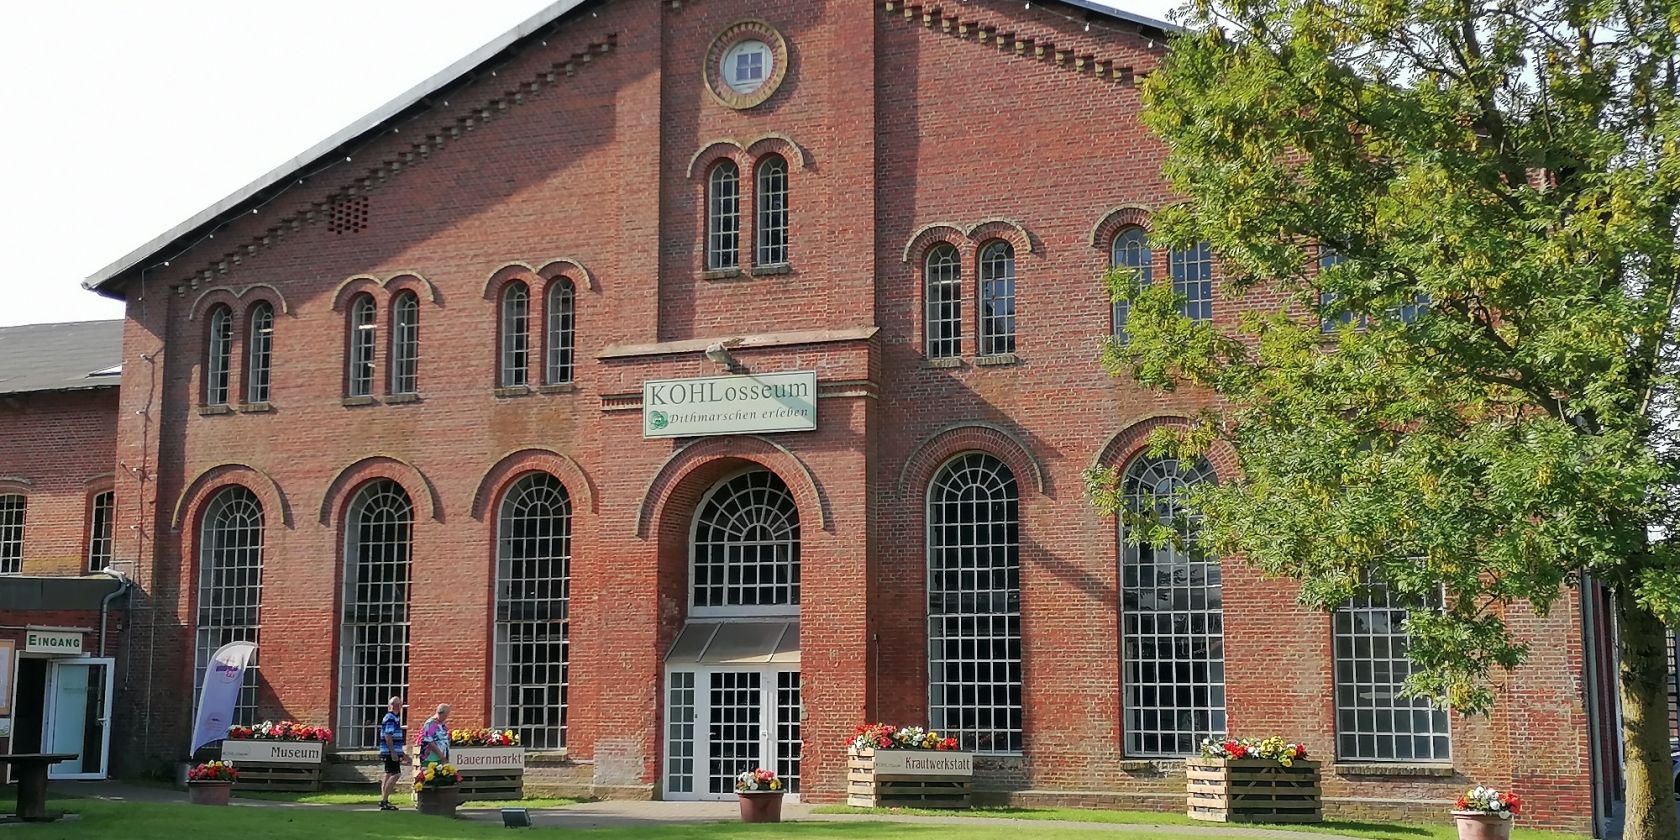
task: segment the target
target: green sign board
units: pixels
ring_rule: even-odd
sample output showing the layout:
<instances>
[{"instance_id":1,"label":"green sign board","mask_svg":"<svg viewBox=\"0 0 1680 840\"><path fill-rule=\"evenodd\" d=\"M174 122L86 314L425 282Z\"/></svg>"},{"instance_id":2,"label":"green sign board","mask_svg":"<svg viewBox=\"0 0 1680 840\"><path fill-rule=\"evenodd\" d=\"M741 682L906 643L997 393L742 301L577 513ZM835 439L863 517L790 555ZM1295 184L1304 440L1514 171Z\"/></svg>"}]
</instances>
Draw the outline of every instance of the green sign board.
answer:
<instances>
[{"instance_id":1,"label":"green sign board","mask_svg":"<svg viewBox=\"0 0 1680 840\"><path fill-rule=\"evenodd\" d=\"M774 432L811 431L816 429L817 376L813 371L646 381L643 387L644 438L660 438Z\"/></svg>"}]
</instances>

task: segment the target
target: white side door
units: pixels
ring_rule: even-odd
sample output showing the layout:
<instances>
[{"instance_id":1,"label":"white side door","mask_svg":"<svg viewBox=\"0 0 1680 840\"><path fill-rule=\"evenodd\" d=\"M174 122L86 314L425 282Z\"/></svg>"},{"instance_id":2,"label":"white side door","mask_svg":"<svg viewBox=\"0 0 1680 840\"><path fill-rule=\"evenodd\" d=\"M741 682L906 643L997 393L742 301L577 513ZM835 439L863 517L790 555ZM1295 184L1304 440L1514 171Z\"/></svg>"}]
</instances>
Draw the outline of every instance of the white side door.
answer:
<instances>
[{"instance_id":1,"label":"white side door","mask_svg":"<svg viewBox=\"0 0 1680 840\"><path fill-rule=\"evenodd\" d=\"M49 777L56 779L103 779L107 777L114 666L114 658L79 658L52 661L49 665L42 752L75 754L78 758L49 766Z\"/></svg>"}]
</instances>

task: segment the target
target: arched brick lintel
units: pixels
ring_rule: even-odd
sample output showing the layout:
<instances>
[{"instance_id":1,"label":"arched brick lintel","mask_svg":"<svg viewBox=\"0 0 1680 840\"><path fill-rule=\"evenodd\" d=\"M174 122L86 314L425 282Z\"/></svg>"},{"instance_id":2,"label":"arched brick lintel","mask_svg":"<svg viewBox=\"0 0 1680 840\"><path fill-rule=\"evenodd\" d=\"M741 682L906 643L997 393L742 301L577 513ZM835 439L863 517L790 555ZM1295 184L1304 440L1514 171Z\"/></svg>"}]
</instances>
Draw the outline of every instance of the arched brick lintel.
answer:
<instances>
[{"instance_id":1,"label":"arched brick lintel","mask_svg":"<svg viewBox=\"0 0 1680 840\"><path fill-rule=\"evenodd\" d=\"M1092 247L1106 250L1111 246L1113 238L1124 228L1133 226L1141 228L1146 232L1153 232L1152 219L1155 211L1144 205L1128 204L1116 207L1107 212L1094 223L1091 229L1089 239Z\"/></svg>"},{"instance_id":2,"label":"arched brick lintel","mask_svg":"<svg viewBox=\"0 0 1680 840\"><path fill-rule=\"evenodd\" d=\"M203 470L189 482L178 498L171 517L171 530L178 533L182 530L184 523L195 521L204 504L217 493L231 486L242 486L254 493L262 503L265 512L277 512L282 525L289 528L293 522L287 498L276 481L264 471L242 463L224 463Z\"/></svg>"},{"instance_id":3,"label":"arched brick lintel","mask_svg":"<svg viewBox=\"0 0 1680 840\"><path fill-rule=\"evenodd\" d=\"M903 252L902 260L906 263L920 260L932 246L940 242L946 242L961 250L967 242L966 234L960 225L948 222L934 222L917 229L906 242Z\"/></svg>"},{"instance_id":4,"label":"arched brick lintel","mask_svg":"<svg viewBox=\"0 0 1680 840\"><path fill-rule=\"evenodd\" d=\"M437 288L433 283L418 272L401 270L382 280L371 275L357 275L346 278L334 289L332 310L342 312L355 294L362 291L370 291L373 286L389 291L395 288L405 287L412 288L429 302L434 304L438 302Z\"/></svg>"},{"instance_id":5,"label":"arched brick lintel","mask_svg":"<svg viewBox=\"0 0 1680 840\"><path fill-rule=\"evenodd\" d=\"M376 455L359 460L339 471L334 477L323 495L318 512L318 521L324 525L337 525L350 492L369 481L382 478L392 480L403 486L414 500L421 505L424 518L439 522L443 522L443 511L435 489L429 479L416 467L407 461L387 455Z\"/></svg>"},{"instance_id":6,"label":"arched brick lintel","mask_svg":"<svg viewBox=\"0 0 1680 840\"><path fill-rule=\"evenodd\" d=\"M787 485L799 507L802 522L814 513L817 526L825 532L831 529L826 503L812 473L802 460L779 444L755 434L698 439L673 452L655 474L641 495L636 525L636 537L647 539L654 520L666 510L676 492L686 484L688 478L702 468L723 461L756 463L776 473ZM695 501L705 488L700 486L695 493Z\"/></svg>"},{"instance_id":7,"label":"arched brick lintel","mask_svg":"<svg viewBox=\"0 0 1680 840\"><path fill-rule=\"evenodd\" d=\"M1048 495L1049 489L1046 471L1026 443L1015 433L999 425L980 421L969 421L949 425L935 432L914 451L901 469L899 488L902 496L912 497L932 479L935 471L953 456L970 451L985 452L1001 459L1019 479L1025 479L1040 495Z\"/></svg>"},{"instance_id":8,"label":"arched brick lintel","mask_svg":"<svg viewBox=\"0 0 1680 840\"><path fill-rule=\"evenodd\" d=\"M559 479L573 499L578 500L583 508L593 513L596 509L595 493L592 483L580 465L567 455L554 450L536 447L530 447L511 452L501 458L483 474L476 490L470 513L474 519L482 521L488 516L513 482L524 475L534 472L546 472Z\"/></svg>"},{"instance_id":9,"label":"arched brick lintel","mask_svg":"<svg viewBox=\"0 0 1680 840\"><path fill-rule=\"evenodd\" d=\"M773 151L782 155L795 170L803 170L808 166L805 152L792 138L780 133L767 133L744 143L730 138L715 138L702 143L691 157L686 170L688 179L693 179L697 173L708 170L718 159L727 158L734 160L746 170L750 161L765 153Z\"/></svg>"},{"instance_id":10,"label":"arched brick lintel","mask_svg":"<svg viewBox=\"0 0 1680 840\"><path fill-rule=\"evenodd\" d=\"M1180 413L1157 412L1137 417L1110 436L1097 452L1090 465L1094 468L1124 469L1147 449L1150 434L1157 428L1164 426L1188 427L1194 420ZM1217 480L1227 480L1239 473L1235 452L1225 442L1216 442L1207 457Z\"/></svg>"},{"instance_id":11,"label":"arched brick lintel","mask_svg":"<svg viewBox=\"0 0 1680 840\"><path fill-rule=\"evenodd\" d=\"M203 316L214 303L226 303L236 313L248 312L248 306L260 300L269 302L280 314L291 314L289 306L279 289L267 283L258 283L236 289L230 286L215 286L205 289L196 297L187 311L187 319L191 321ZM252 297L246 305L241 303L248 294Z\"/></svg>"},{"instance_id":12,"label":"arched brick lintel","mask_svg":"<svg viewBox=\"0 0 1680 840\"><path fill-rule=\"evenodd\" d=\"M579 285L591 291L600 291L594 275L580 262L567 256L544 261L540 268L523 261L508 262L498 268L487 277L481 295L484 300L495 301L506 284L516 279L526 282L530 288L534 299L540 299L550 284L559 278L571 279L575 287Z\"/></svg>"}]
</instances>

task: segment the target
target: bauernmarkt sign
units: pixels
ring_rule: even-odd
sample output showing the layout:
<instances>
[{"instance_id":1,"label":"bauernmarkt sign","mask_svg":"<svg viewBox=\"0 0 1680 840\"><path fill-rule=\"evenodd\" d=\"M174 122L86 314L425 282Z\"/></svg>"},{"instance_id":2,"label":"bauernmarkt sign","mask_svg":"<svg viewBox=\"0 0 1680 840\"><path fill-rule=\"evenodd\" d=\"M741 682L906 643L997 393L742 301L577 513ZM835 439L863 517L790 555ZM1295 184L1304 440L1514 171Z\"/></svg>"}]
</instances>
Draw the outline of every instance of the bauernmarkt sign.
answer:
<instances>
[{"instance_id":1,"label":"bauernmarkt sign","mask_svg":"<svg viewBox=\"0 0 1680 840\"><path fill-rule=\"evenodd\" d=\"M811 431L817 426L816 410L817 374L813 371L671 380L654 380L643 383L644 438L664 438L766 432Z\"/></svg>"}]
</instances>

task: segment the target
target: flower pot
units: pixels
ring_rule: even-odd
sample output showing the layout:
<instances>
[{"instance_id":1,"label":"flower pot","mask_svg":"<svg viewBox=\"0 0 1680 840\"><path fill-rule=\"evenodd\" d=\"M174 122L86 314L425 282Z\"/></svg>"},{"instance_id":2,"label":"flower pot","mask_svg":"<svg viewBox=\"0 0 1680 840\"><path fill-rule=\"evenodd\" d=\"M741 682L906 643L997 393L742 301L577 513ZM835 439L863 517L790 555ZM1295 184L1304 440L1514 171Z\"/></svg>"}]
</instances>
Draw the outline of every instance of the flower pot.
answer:
<instances>
[{"instance_id":1,"label":"flower pot","mask_svg":"<svg viewBox=\"0 0 1680 840\"><path fill-rule=\"evenodd\" d=\"M196 805L207 805L226 806L230 804L231 782L223 781L191 781L188 783L189 801Z\"/></svg>"},{"instance_id":2,"label":"flower pot","mask_svg":"<svg viewBox=\"0 0 1680 840\"><path fill-rule=\"evenodd\" d=\"M425 788L417 792L417 808L420 813L439 816L454 817L459 803L459 787L455 786Z\"/></svg>"},{"instance_id":3,"label":"flower pot","mask_svg":"<svg viewBox=\"0 0 1680 840\"><path fill-rule=\"evenodd\" d=\"M1478 812L1453 811L1456 822L1459 840L1506 840L1510 837L1513 820L1496 815Z\"/></svg>"},{"instance_id":4,"label":"flower pot","mask_svg":"<svg viewBox=\"0 0 1680 840\"><path fill-rule=\"evenodd\" d=\"M780 823L784 791L764 791L762 792L742 792L738 793L741 822L746 823Z\"/></svg>"}]
</instances>

